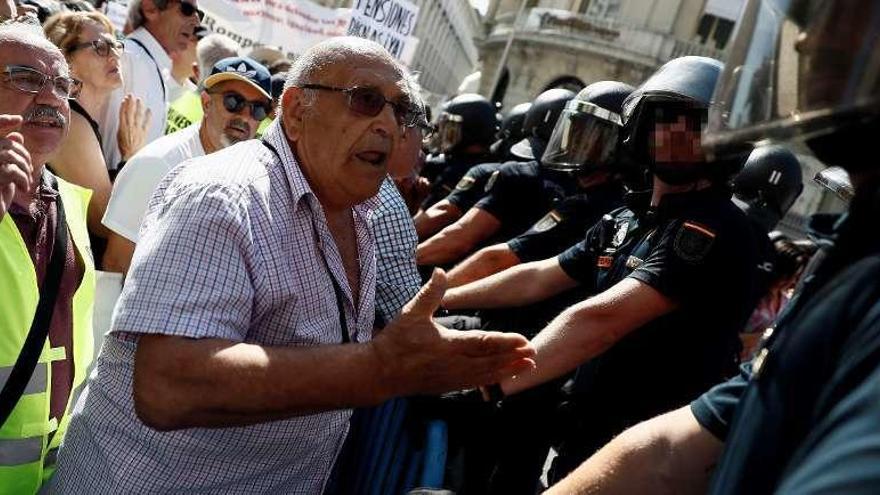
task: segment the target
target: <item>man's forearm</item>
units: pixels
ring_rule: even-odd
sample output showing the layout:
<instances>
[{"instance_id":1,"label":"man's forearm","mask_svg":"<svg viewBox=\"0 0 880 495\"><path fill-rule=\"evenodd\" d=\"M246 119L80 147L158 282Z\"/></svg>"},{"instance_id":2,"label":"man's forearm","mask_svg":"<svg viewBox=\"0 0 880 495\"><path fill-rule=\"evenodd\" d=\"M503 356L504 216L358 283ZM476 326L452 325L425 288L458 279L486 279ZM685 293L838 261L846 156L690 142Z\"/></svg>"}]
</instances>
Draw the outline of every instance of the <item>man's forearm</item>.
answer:
<instances>
[{"instance_id":1,"label":"man's forearm","mask_svg":"<svg viewBox=\"0 0 880 495\"><path fill-rule=\"evenodd\" d=\"M458 287L487 277L520 263L519 257L510 249L506 243L502 243L487 247L478 251L463 261L448 273L448 281L449 287Z\"/></svg>"},{"instance_id":2,"label":"man's forearm","mask_svg":"<svg viewBox=\"0 0 880 495\"><path fill-rule=\"evenodd\" d=\"M651 494L694 494L705 493L714 466L720 454L723 444L699 425L688 407L684 407L634 426L625 431L600 450L559 483L550 488L545 494L549 495L604 494L610 495Z\"/></svg>"},{"instance_id":3,"label":"man's forearm","mask_svg":"<svg viewBox=\"0 0 880 495\"><path fill-rule=\"evenodd\" d=\"M563 291L576 286L577 282L567 276L561 269L554 258L515 266L468 284L448 290L443 300L443 306L448 309L483 309L521 306L539 302Z\"/></svg>"},{"instance_id":4,"label":"man's forearm","mask_svg":"<svg viewBox=\"0 0 880 495\"><path fill-rule=\"evenodd\" d=\"M417 234L419 240L425 240L456 220L461 217L461 211L458 207L444 200L425 211L421 211L417 213L414 219Z\"/></svg>"},{"instance_id":5,"label":"man's forearm","mask_svg":"<svg viewBox=\"0 0 880 495\"><path fill-rule=\"evenodd\" d=\"M331 345L312 347L266 347L217 339L196 340L162 336L141 336L135 362L134 396L137 413L145 423L160 430L193 427L217 427L252 424L334 409L376 404L391 396L393 383L382 380L383 364L369 344Z\"/></svg>"},{"instance_id":6,"label":"man's forearm","mask_svg":"<svg viewBox=\"0 0 880 495\"><path fill-rule=\"evenodd\" d=\"M471 250L475 244L460 225L454 224L445 228L430 238L419 245L416 252L417 263L421 266L428 265L441 265L459 260Z\"/></svg>"}]
</instances>

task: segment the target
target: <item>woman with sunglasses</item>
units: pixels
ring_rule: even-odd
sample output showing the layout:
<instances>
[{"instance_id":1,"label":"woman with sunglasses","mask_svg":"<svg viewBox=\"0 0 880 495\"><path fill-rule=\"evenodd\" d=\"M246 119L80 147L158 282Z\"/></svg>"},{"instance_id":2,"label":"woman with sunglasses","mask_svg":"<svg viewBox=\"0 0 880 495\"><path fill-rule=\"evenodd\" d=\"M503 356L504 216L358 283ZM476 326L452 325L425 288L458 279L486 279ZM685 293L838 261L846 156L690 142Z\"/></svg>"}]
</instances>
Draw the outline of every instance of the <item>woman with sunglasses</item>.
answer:
<instances>
[{"instance_id":1,"label":"woman with sunglasses","mask_svg":"<svg viewBox=\"0 0 880 495\"><path fill-rule=\"evenodd\" d=\"M69 134L51 161L52 170L63 178L93 191L88 214L88 223L96 264L100 263L108 230L100 223L111 192L111 179L102 153L100 129L93 116L102 115L107 107L112 92L123 84L120 68L121 43L116 40L113 26L105 16L96 12L65 12L49 18L43 26L47 36L65 55L72 77L82 82L82 88L74 101L70 99L70 117ZM120 110L118 141L124 159L127 159L145 144L147 124L151 116L140 100L129 95L124 100Z\"/></svg>"}]
</instances>

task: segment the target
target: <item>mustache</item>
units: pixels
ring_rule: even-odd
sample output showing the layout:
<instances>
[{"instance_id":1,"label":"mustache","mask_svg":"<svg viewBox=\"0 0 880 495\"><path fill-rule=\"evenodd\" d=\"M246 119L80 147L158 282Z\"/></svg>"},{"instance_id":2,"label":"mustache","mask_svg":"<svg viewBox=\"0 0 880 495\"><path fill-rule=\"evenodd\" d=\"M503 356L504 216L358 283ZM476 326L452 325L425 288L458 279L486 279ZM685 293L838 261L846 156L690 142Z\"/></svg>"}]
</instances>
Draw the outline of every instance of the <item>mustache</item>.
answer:
<instances>
[{"instance_id":1,"label":"mustache","mask_svg":"<svg viewBox=\"0 0 880 495\"><path fill-rule=\"evenodd\" d=\"M28 123L38 121L44 122L47 121L52 125L63 127L67 125L67 120L63 114L56 108L46 105L36 105L35 107L28 111L22 116L24 123Z\"/></svg>"},{"instance_id":2,"label":"mustache","mask_svg":"<svg viewBox=\"0 0 880 495\"><path fill-rule=\"evenodd\" d=\"M228 121L227 127L231 127L240 130L244 132L250 132L250 126L242 119L236 118Z\"/></svg>"}]
</instances>

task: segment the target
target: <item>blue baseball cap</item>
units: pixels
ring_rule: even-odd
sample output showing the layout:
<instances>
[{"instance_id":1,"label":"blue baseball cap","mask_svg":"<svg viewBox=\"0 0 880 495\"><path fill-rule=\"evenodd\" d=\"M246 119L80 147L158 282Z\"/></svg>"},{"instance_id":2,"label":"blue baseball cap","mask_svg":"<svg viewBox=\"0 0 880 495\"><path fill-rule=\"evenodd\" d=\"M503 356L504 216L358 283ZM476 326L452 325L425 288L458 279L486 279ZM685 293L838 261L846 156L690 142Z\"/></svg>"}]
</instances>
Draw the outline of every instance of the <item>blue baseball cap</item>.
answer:
<instances>
[{"instance_id":1,"label":"blue baseball cap","mask_svg":"<svg viewBox=\"0 0 880 495\"><path fill-rule=\"evenodd\" d=\"M271 75L266 67L254 60L248 57L230 57L219 60L213 67L211 75L204 79L203 88L208 89L222 81L236 80L244 82L249 84L260 91L267 99L272 100L271 91Z\"/></svg>"}]
</instances>

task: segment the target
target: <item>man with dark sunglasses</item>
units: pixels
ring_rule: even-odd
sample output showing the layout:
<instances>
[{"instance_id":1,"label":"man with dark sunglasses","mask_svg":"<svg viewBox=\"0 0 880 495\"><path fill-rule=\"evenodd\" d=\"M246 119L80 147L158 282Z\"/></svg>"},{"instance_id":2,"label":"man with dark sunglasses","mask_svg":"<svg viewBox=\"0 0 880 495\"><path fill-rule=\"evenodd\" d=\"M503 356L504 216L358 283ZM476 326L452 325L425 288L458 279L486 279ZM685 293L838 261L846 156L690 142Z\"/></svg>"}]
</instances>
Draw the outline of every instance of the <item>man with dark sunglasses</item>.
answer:
<instances>
[{"instance_id":1,"label":"man with dark sunglasses","mask_svg":"<svg viewBox=\"0 0 880 495\"><path fill-rule=\"evenodd\" d=\"M176 53L186 51L203 14L198 8L196 0L131 0L129 4L128 24L133 31L125 38L121 66L124 85L113 93L104 115L95 116L102 132L102 139L105 161L113 171L124 165L118 147L116 137L119 124L118 115L123 96L131 94L141 99L151 112L152 118L149 124L147 142L151 142L164 135L168 104L174 96L173 62L171 56Z\"/></svg>"},{"instance_id":2,"label":"man with dark sunglasses","mask_svg":"<svg viewBox=\"0 0 880 495\"><path fill-rule=\"evenodd\" d=\"M201 96L203 115L202 121L165 136L147 145L129 160L116 179L103 221L110 231L107 250L104 259L107 270L126 274L138 237L138 231L150 199L161 179L172 168L185 160L212 153L238 142L253 138L261 121L271 113L270 76L267 69L250 58L231 57L220 60L212 69L212 74L203 81Z\"/></svg>"}]
</instances>

